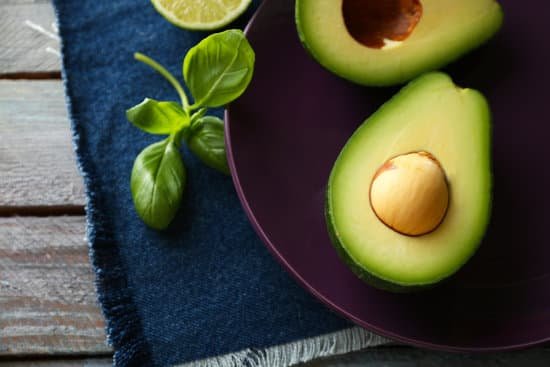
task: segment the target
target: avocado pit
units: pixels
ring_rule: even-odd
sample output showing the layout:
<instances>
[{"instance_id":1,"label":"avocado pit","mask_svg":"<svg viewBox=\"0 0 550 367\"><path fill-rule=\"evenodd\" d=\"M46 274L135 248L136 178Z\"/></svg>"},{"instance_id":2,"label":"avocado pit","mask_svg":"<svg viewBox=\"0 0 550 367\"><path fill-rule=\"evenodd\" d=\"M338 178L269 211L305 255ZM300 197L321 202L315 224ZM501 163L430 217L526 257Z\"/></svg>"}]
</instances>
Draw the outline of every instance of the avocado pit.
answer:
<instances>
[{"instance_id":1,"label":"avocado pit","mask_svg":"<svg viewBox=\"0 0 550 367\"><path fill-rule=\"evenodd\" d=\"M449 189L444 170L438 160L428 152L420 151L397 156L384 163L376 172L372 180L370 188L370 205L376 215L385 225L402 234L412 236L419 236L434 231L444 219L449 203Z\"/></svg>"},{"instance_id":2,"label":"avocado pit","mask_svg":"<svg viewBox=\"0 0 550 367\"><path fill-rule=\"evenodd\" d=\"M415 28L422 16L423 8L419 0L342 0L342 13L345 25L350 35L357 41L367 47L372 48L381 49L386 46L386 40L395 41L402 41L408 38Z\"/></svg>"}]
</instances>

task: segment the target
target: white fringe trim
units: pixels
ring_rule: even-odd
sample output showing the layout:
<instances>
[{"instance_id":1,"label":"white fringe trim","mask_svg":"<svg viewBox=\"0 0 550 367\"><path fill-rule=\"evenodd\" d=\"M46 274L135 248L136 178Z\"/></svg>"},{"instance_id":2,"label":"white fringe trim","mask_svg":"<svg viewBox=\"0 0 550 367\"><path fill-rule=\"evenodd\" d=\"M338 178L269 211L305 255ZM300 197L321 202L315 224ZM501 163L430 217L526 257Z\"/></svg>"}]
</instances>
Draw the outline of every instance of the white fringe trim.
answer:
<instances>
[{"instance_id":1,"label":"white fringe trim","mask_svg":"<svg viewBox=\"0 0 550 367\"><path fill-rule=\"evenodd\" d=\"M239 367L243 366L250 367L286 367L318 358L338 355L362 349L368 347L391 343L390 340L374 334L358 327L353 327L344 330L281 345L261 350L251 349L246 349L235 353L179 365L177 367Z\"/></svg>"}]
</instances>

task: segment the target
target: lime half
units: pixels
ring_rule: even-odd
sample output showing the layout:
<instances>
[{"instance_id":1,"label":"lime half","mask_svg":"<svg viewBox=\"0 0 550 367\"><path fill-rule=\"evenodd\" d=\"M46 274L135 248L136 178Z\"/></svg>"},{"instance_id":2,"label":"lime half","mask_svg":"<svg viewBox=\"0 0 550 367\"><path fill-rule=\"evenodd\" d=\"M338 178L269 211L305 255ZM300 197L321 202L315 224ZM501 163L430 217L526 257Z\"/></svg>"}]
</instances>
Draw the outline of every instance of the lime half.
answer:
<instances>
[{"instance_id":1,"label":"lime half","mask_svg":"<svg viewBox=\"0 0 550 367\"><path fill-rule=\"evenodd\" d=\"M196 30L212 30L220 28L228 24L234 20L245 11L250 4L252 0L151 0L157 11L167 20L177 26L185 29Z\"/></svg>"}]
</instances>

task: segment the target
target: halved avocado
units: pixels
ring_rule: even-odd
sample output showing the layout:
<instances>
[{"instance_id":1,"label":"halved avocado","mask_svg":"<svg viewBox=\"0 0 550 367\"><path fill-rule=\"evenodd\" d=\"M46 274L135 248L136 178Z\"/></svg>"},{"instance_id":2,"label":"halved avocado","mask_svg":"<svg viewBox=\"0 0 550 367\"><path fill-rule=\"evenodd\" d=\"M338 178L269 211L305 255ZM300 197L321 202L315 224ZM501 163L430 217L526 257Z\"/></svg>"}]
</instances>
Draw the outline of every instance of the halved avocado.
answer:
<instances>
[{"instance_id":1,"label":"halved avocado","mask_svg":"<svg viewBox=\"0 0 550 367\"><path fill-rule=\"evenodd\" d=\"M503 15L500 5L494 0L297 0L295 16L299 35L302 42L317 61L327 69L344 78L359 84L377 86L393 85L405 82L427 71L436 70L487 41L501 26Z\"/></svg>"},{"instance_id":2,"label":"halved avocado","mask_svg":"<svg viewBox=\"0 0 550 367\"><path fill-rule=\"evenodd\" d=\"M490 149L491 135L490 112L485 98L476 90L458 88L447 75L442 73L428 73L411 82L365 121L350 138L336 160L328 182L326 205L326 221L333 243L343 259L360 278L379 288L395 291L408 291L436 284L454 273L474 254L482 239L489 221L491 197L491 168Z\"/></svg>"}]
</instances>

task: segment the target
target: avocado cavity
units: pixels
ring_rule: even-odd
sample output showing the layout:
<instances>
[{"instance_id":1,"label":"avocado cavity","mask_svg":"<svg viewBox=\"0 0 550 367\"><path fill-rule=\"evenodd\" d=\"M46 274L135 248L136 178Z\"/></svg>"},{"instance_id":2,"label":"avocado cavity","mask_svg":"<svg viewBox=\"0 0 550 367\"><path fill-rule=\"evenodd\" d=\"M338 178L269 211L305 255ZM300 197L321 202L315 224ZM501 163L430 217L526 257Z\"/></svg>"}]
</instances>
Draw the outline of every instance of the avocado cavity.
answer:
<instances>
[{"instance_id":1,"label":"avocado cavity","mask_svg":"<svg viewBox=\"0 0 550 367\"><path fill-rule=\"evenodd\" d=\"M349 34L357 41L367 47L379 49L389 46L395 46L401 41L405 40L412 32L422 16L422 6L419 0L388 0L384 1L374 0L343 0L342 5L342 15Z\"/></svg>"}]
</instances>

